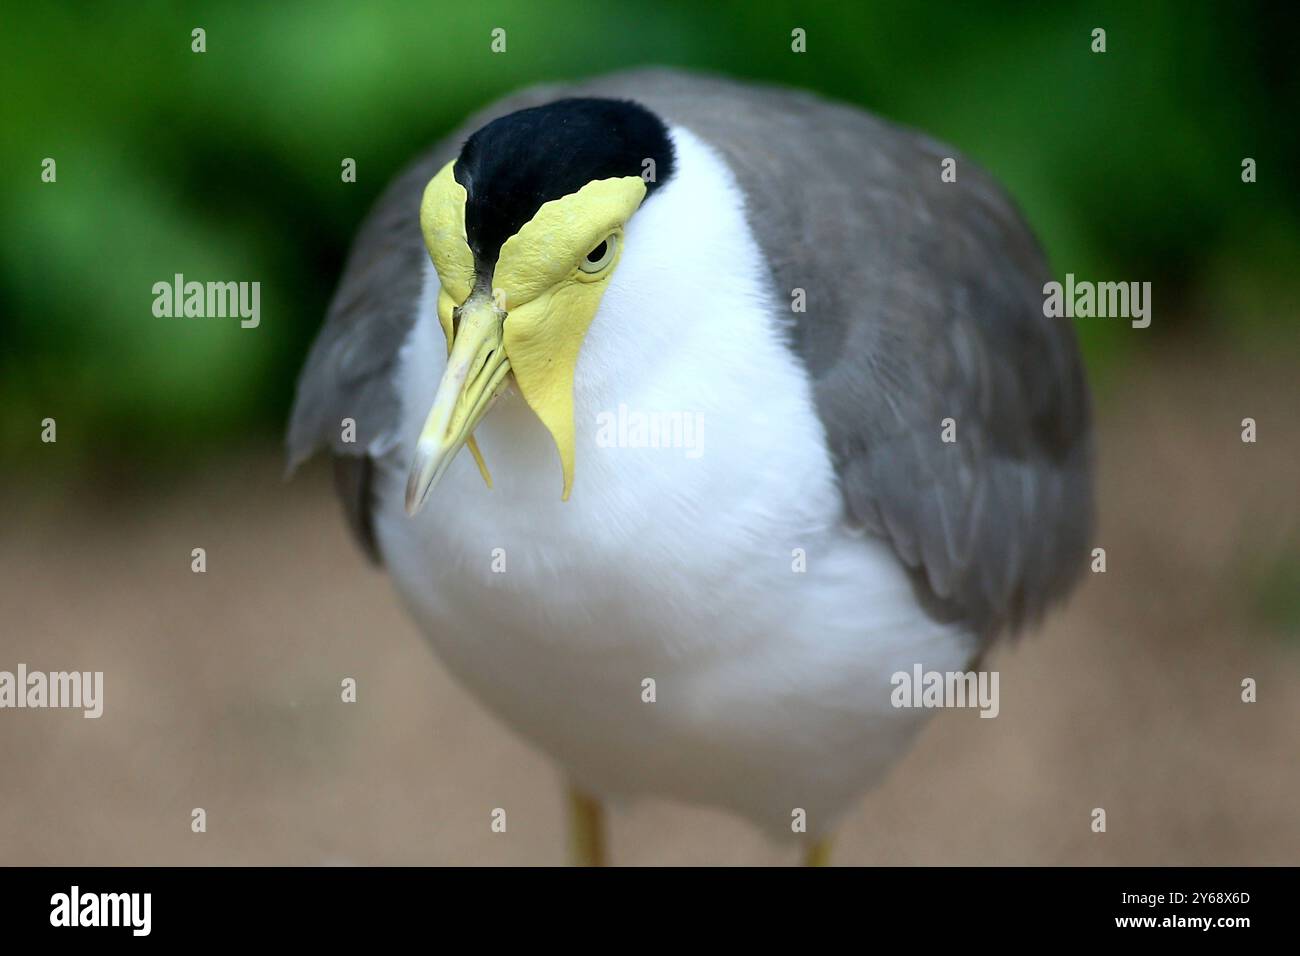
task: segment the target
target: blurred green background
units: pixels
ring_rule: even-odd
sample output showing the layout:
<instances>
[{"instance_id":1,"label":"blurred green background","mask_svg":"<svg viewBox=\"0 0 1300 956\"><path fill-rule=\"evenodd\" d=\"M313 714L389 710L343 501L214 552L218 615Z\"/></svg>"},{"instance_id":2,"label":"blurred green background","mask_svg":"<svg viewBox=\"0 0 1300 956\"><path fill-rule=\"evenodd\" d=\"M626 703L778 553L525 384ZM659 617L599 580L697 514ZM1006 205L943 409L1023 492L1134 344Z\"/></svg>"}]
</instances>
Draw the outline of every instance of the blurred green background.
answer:
<instances>
[{"instance_id":1,"label":"blurred green background","mask_svg":"<svg viewBox=\"0 0 1300 956\"><path fill-rule=\"evenodd\" d=\"M319 464L284 484L279 444L298 372L364 213L399 167L481 105L523 86L658 62L811 88L925 130L988 168L1018 201L1046 246L1057 277L1153 283L1153 324L1139 331L1121 319L1078 319L1096 399L1098 536L1109 558L1040 636L997 654L1004 688L1019 687L998 721L936 720L900 770L847 823L835 856L848 864L1294 864L1300 856L1295 729L1300 723L1300 388L1300 150L1295 17L1255 3L623 2L325 0L321 2L4 4L0 14L0 667L104 669L110 682L106 720L25 712L0 718L0 864L556 863L564 852L560 788L542 758L503 730L431 659L381 574L368 572L336 511L327 468ZM783 863L755 832L716 814L655 805L616 814L615 861L633 863ZM261 320L155 318L153 285L178 273L190 279L261 282ZM1094 805L1110 808L1116 832L1102 839L1080 824ZM359 676L361 707L338 706L339 674ZM482 824L494 806L512 807L508 841ZM189 811L196 803L212 810L212 833L191 835ZM1239 700L1242 677L1258 679L1258 703ZM1242 442L1239 422L1258 418L1259 443ZM195 545L209 553L209 573L191 573ZM808 53L790 52L792 28L807 30ZM58 420L58 443L40 442L45 417ZM1242 158L1257 160L1258 182L1241 182ZM1107 30L1107 53L1090 52L1093 28ZM489 51L495 27L507 29L507 53ZM342 158L357 160L357 182L340 181ZM40 181L44 158L57 160L57 183ZM206 29L206 53L191 53L193 28Z\"/></svg>"},{"instance_id":2,"label":"blurred green background","mask_svg":"<svg viewBox=\"0 0 1300 956\"><path fill-rule=\"evenodd\" d=\"M1300 150L1294 128L1300 95L1292 30L1267 7L1241 3L983 4L734 2L469 3L331 2L307 3L6 5L0 39L4 194L0 238L0 431L7 465L23 471L111 462L188 464L239 442L269 440L282 429L298 368L326 307L353 231L392 173L472 110L521 85L652 63L680 65L815 89L928 131L987 167L1009 187L1042 237L1058 276L1153 282L1154 325L1139 333L1118 320L1079 323L1094 377L1104 388L1108 370L1177 336L1210 336L1236 348L1271 350L1295 343L1300 253ZM152 285L179 272L190 278L261 282L261 326L243 331L236 320L154 318ZM39 421L49 415L60 422L58 450L39 444ZM1247 155L1258 162L1258 183L1243 184L1240 164ZM1107 29L1107 53L1090 52L1092 28ZM793 27L807 30L807 54L789 50ZM488 49L494 27L507 29L507 53ZM357 183L340 181L343 157L357 159ZM44 158L57 161L57 184L40 181ZM194 27L206 29L206 53L190 52Z\"/></svg>"}]
</instances>

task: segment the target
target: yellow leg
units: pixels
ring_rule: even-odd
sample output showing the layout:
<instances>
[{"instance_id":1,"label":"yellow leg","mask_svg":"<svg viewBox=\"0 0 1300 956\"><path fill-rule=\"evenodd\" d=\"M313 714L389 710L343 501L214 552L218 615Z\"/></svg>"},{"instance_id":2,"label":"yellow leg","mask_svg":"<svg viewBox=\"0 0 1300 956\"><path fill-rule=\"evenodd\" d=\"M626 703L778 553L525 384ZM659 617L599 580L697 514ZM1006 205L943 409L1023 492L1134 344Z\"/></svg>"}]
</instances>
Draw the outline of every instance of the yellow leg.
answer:
<instances>
[{"instance_id":1,"label":"yellow leg","mask_svg":"<svg viewBox=\"0 0 1300 956\"><path fill-rule=\"evenodd\" d=\"M819 867L829 866L832 843L832 838L823 838L815 843L807 850L804 860L804 866Z\"/></svg>"},{"instance_id":2,"label":"yellow leg","mask_svg":"<svg viewBox=\"0 0 1300 956\"><path fill-rule=\"evenodd\" d=\"M603 809L600 801L570 786L569 791L570 843L572 865L594 867L605 866L605 851Z\"/></svg>"}]
</instances>

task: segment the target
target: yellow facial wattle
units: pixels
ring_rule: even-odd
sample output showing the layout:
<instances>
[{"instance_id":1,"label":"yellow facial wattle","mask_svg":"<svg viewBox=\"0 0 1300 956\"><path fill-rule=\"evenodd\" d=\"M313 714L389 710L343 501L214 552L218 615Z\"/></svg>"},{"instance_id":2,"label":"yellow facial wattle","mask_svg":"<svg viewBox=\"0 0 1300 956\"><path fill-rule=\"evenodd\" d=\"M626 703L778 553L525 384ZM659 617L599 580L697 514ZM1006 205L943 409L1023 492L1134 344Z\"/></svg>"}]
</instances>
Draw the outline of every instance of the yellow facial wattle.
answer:
<instances>
[{"instance_id":1,"label":"yellow facial wattle","mask_svg":"<svg viewBox=\"0 0 1300 956\"><path fill-rule=\"evenodd\" d=\"M476 270L465 229L466 190L453 178L454 163L449 163L432 179L425 191L420 212L421 230L442 286L437 313L448 344L449 365L420 439L408 489L407 510L416 511L460 444L468 443L490 487L488 474L471 432L504 385L505 374L512 374L522 396L554 438L562 466L562 498L567 500L573 487L575 448L573 385L579 351L621 254L624 225L646 196L646 183L636 176L596 180L569 195L542 204L532 218L502 244L489 289ZM609 241L614 247L593 263L587 255Z\"/></svg>"}]
</instances>

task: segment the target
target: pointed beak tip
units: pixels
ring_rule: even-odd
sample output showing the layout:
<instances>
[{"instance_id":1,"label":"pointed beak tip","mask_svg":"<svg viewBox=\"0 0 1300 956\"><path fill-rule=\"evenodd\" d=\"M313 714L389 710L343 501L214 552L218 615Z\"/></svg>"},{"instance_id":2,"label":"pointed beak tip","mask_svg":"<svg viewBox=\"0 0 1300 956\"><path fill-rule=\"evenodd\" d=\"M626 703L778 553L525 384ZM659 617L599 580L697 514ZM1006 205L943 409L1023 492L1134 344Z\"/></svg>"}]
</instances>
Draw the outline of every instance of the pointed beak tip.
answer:
<instances>
[{"instance_id":1,"label":"pointed beak tip","mask_svg":"<svg viewBox=\"0 0 1300 956\"><path fill-rule=\"evenodd\" d=\"M414 454L406 488L405 507L408 516L414 517L422 508L434 482L437 460L437 451L431 442L420 441Z\"/></svg>"},{"instance_id":2,"label":"pointed beak tip","mask_svg":"<svg viewBox=\"0 0 1300 956\"><path fill-rule=\"evenodd\" d=\"M419 489L419 482L414 473L408 481L405 499L405 511L409 517L415 517L422 509L424 496Z\"/></svg>"}]
</instances>

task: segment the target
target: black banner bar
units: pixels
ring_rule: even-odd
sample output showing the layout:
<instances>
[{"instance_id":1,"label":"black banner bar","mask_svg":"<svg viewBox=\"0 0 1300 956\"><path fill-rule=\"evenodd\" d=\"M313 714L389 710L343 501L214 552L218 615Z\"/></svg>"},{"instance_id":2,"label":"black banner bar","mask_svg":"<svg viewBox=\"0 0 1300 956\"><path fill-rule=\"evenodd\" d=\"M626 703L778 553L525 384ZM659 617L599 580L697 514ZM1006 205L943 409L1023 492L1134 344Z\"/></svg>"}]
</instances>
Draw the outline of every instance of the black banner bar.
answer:
<instances>
[{"instance_id":1,"label":"black banner bar","mask_svg":"<svg viewBox=\"0 0 1300 956\"><path fill-rule=\"evenodd\" d=\"M1202 937L1221 945L1272 935L1292 925L1295 869L1107 868L1007 869L550 869L0 868L0 926L6 940L75 938L79 945L129 940L331 943L423 935L451 942L466 932L493 938L527 928L539 945L595 931L657 936L677 922L738 936L803 925L811 942L838 928L851 929L859 940L920 933L916 941L945 941L1002 940L1037 939L1045 930L1071 936L1180 942Z\"/></svg>"}]
</instances>

